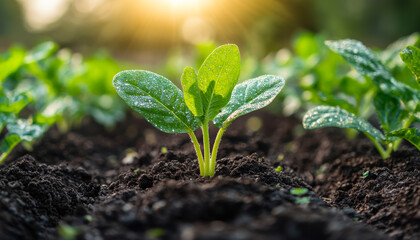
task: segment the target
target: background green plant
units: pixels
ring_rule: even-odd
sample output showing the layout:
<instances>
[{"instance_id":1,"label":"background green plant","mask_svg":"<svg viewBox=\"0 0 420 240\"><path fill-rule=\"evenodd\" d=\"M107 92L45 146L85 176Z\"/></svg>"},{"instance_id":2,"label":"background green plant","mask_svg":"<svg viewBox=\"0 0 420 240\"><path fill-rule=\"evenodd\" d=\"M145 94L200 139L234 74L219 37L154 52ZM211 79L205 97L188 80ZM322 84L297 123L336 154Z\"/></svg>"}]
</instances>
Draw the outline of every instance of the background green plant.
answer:
<instances>
[{"instance_id":1,"label":"background green plant","mask_svg":"<svg viewBox=\"0 0 420 240\"><path fill-rule=\"evenodd\" d=\"M1 142L1 152L0 163L7 157L16 145L23 141L29 143L41 137L50 126L57 124L62 131L68 130L72 125L80 123L83 117L90 116L99 123L109 127L123 118L126 110L125 106L117 96L110 81L115 73L121 70L117 63L105 54L101 53L85 59L80 54L74 53L66 49L59 49L58 45L52 42L45 42L38 45L29 51L21 47L13 47L1 55L0 62L0 131L5 129Z\"/></svg>"},{"instance_id":2,"label":"background green plant","mask_svg":"<svg viewBox=\"0 0 420 240\"><path fill-rule=\"evenodd\" d=\"M406 38L398 41L381 54L383 60L382 61L369 49L360 42L355 40L327 41L326 44L330 49L340 55L367 81L371 82L372 86L368 90L373 92L374 96L370 101L366 101L365 104L373 105L375 110L376 115L384 134L374 127L358 112L353 112L346 109L344 105L336 104L336 107L323 106L312 109L305 114L303 121L304 128L313 129L332 126L337 127L354 129L363 132L374 144L383 158L390 157L391 152L397 150L401 142L402 138L404 138L420 149L420 137L418 129L409 127L414 123L419 122L420 100L420 86L416 82L412 74L408 79L398 67L397 63L394 69L399 78L395 78L386 67L383 62L392 63L398 55L401 50L402 45L409 43L418 44L419 40L418 33ZM401 56L411 70L415 73L419 63L417 47L409 47L401 52ZM352 87L344 88L347 90L354 90L348 94L357 96L366 91L355 82ZM355 107L359 107L356 103Z\"/></svg>"}]
</instances>

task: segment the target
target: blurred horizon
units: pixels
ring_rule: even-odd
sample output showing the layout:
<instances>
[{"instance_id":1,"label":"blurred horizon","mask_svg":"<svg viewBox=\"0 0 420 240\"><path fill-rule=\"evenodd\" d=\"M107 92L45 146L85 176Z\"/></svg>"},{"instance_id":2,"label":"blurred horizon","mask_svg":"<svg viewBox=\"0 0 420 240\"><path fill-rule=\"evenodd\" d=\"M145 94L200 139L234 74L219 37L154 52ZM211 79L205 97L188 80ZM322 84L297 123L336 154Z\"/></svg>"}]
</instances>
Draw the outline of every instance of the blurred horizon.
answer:
<instances>
[{"instance_id":1,"label":"blurred horizon","mask_svg":"<svg viewBox=\"0 0 420 240\"><path fill-rule=\"evenodd\" d=\"M269 53L290 46L297 33L307 31L323 34L331 39L352 38L360 40L373 47L384 47L399 38L420 30L420 1L414 0L399 1L393 0L264 0L257 1L243 0L121 0L9 0L0 2L0 50L3 51L13 45L20 44L31 47L44 40L52 40L64 47L85 53L92 53L100 49L105 49L118 58L139 62L149 61L153 63L158 62L177 49L192 49L195 44L205 42L221 44L232 43L239 45L241 49L260 59Z\"/></svg>"}]
</instances>

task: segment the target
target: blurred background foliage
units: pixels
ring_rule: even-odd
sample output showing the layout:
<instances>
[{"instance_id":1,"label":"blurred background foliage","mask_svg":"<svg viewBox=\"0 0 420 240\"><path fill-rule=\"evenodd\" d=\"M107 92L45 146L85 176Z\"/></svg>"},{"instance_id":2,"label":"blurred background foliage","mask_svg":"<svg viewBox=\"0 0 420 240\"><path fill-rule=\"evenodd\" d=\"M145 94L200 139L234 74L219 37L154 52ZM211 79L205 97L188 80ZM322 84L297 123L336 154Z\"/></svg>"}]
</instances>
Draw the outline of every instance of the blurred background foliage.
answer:
<instances>
[{"instance_id":1,"label":"blurred background foliage","mask_svg":"<svg viewBox=\"0 0 420 240\"><path fill-rule=\"evenodd\" d=\"M99 123L110 128L124 118L127 107L117 95L111 83L114 74L125 69L146 69L165 76L179 86L181 73L187 65L197 69L208 55L218 46L225 43L236 43L241 49L241 70L240 81L266 74L278 74L286 79L287 86L270 106L272 111L286 115L301 116L307 109L317 105L338 106L365 119L371 118L374 111L372 103L378 91L371 80L356 71L341 57L332 51L324 44L324 40L350 38L359 40L373 49L384 65L396 79L416 90L420 89L412 73L400 59L399 52L409 45L420 46L420 40L420 4L419 0L206 0L2 0L0 4L0 136L0 163L20 141L30 142L40 137L50 126L57 125L59 129L65 131L89 116Z\"/></svg>"},{"instance_id":2,"label":"blurred background foliage","mask_svg":"<svg viewBox=\"0 0 420 240\"><path fill-rule=\"evenodd\" d=\"M193 45L204 42L235 43L239 45L242 51L260 59L269 53L291 45L291 39L302 30L321 33L330 39L351 38L358 39L370 46L384 47L398 38L420 30L420 1L415 0L253 0L75 0L9 0L0 2L0 50L4 50L17 42L31 47L45 40L51 40L58 43L61 47L68 47L83 53L95 51L100 48L105 48L112 52L112 56L147 65L156 65L169 55L179 54L180 49L192 53Z\"/></svg>"}]
</instances>

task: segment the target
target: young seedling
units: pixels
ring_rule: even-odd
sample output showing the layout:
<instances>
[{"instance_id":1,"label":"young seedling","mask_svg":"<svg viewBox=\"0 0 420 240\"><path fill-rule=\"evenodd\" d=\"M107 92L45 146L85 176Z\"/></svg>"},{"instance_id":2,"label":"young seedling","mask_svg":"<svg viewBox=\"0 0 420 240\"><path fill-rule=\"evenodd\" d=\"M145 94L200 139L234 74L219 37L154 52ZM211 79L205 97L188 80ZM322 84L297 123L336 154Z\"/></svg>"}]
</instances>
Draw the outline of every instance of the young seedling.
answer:
<instances>
[{"instance_id":1,"label":"young seedling","mask_svg":"<svg viewBox=\"0 0 420 240\"><path fill-rule=\"evenodd\" d=\"M302 196L308 193L308 189L306 188L294 188L290 190L290 193L298 197L295 199L295 203L300 204L309 204L310 202L310 197L304 197Z\"/></svg>"},{"instance_id":2,"label":"young seedling","mask_svg":"<svg viewBox=\"0 0 420 240\"><path fill-rule=\"evenodd\" d=\"M330 127L351 128L364 133L374 144L383 159L389 158L392 151L397 150L403 138L410 142L420 150L420 133L419 129L411 127L412 123L420 121L420 93L418 89L398 81L392 76L371 50L366 47L360 42L353 40L342 40L340 41L327 41L326 45L339 54L362 75L371 80L377 88L375 97L373 102L379 122L384 133L370 124L369 122L339 107L323 106L317 107L308 111L303 118L303 125L305 129L314 129L326 127ZM418 49L414 47L409 47L400 54L403 60L412 71L418 76L420 63L420 55Z\"/></svg>"},{"instance_id":3,"label":"young seedling","mask_svg":"<svg viewBox=\"0 0 420 240\"><path fill-rule=\"evenodd\" d=\"M299 196L306 195L304 194L308 193L308 189L306 188L294 188L290 190L291 194Z\"/></svg>"},{"instance_id":4,"label":"young seedling","mask_svg":"<svg viewBox=\"0 0 420 240\"><path fill-rule=\"evenodd\" d=\"M167 133L188 133L192 141L198 158L201 176L214 176L215 170L217 153L222 136L228 126L238 117L266 106L272 101L284 86L284 81L280 76L266 75L251 79L237 85L240 69L240 54L237 45L224 45L215 49L206 59L197 72L191 67L185 68L181 80L183 92L167 79L152 72L141 70L134 70L122 71L114 77L113 84L117 92L129 106L144 116L146 120L160 130ZM209 124L212 120L219 129L210 155ZM200 126L203 134L204 156L194 132Z\"/></svg>"},{"instance_id":5,"label":"young seedling","mask_svg":"<svg viewBox=\"0 0 420 240\"><path fill-rule=\"evenodd\" d=\"M370 172L369 171L368 169L367 171L363 172L362 176L360 177L364 179L368 177Z\"/></svg>"}]
</instances>

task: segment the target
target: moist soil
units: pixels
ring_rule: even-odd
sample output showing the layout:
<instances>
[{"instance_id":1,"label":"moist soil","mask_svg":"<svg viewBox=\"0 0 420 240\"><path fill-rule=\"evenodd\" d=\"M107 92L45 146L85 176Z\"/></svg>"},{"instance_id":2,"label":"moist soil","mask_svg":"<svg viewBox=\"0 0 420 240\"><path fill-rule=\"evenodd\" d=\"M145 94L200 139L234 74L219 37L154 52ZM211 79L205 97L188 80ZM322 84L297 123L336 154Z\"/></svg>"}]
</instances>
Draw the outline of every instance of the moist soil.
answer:
<instances>
[{"instance_id":1,"label":"moist soil","mask_svg":"<svg viewBox=\"0 0 420 240\"><path fill-rule=\"evenodd\" d=\"M292 117L280 117L261 111L239 119L230 126L224 136L220 147L215 178L200 178L198 164L192 144L186 134L169 135L159 132L146 122L131 115L113 129L105 129L88 119L68 133L61 133L54 127L38 142L34 144L31 153L19 146L0 168L0 239L229 239L420 239L420 153L413 147L406 143L388 159L382 160L371 143L361 136L349 141L342 130L334 128L304 132L299 121ZM262 127L258 130L247 128L248 122L262 120ZM308 189L301 196L290 190L296 188ZM211 139L215 137L216 129L211 129ZM280 165L281 171L274 170Z\"/></svg>"}]
</instances>

